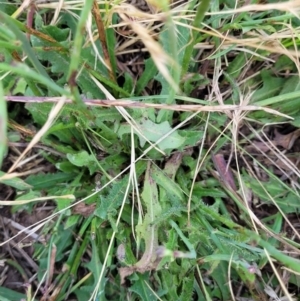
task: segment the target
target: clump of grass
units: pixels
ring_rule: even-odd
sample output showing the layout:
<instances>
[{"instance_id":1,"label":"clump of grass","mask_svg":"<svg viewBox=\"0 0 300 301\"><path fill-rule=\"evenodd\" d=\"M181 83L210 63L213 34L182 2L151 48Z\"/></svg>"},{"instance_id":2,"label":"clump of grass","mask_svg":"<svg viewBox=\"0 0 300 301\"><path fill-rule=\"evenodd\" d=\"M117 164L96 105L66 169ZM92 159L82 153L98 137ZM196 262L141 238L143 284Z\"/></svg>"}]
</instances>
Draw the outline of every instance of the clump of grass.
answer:
<instances>
[{"instance_id":1,"label":"clump of grass","mask_svg":"<svg viewBox=\"0 0 300 301\"><path fill-rule=\"evenodd\" d=\"M231 1L167 1L132 4L128 1L89 2L24 3L20 6L6 2L0 4L1 35L0 90L0 156L2 160L0 209L5 217L2 221L0 261L4 268L1 278L0 296L7 300L205 300L294 300L299 294L299 229L297 221L299 198L299 98L298 22L296 1L267 4L244 4ZM17 271L17 281L12 281L10 274Z\"/></svg>"}]
</instances>

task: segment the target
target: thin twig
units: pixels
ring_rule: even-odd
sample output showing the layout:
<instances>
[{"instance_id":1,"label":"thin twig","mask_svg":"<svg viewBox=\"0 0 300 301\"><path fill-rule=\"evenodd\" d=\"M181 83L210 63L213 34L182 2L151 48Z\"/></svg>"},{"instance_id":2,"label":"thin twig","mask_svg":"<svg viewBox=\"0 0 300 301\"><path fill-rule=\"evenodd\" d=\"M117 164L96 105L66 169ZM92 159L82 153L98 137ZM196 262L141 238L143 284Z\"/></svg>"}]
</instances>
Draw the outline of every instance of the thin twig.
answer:
<instances>
[{"instance_id":1,"label":"thin twig","mask_svg":"<svg viewBox=\"0 0 300 301\"><path fill-rule=\"evenodd\" d=\"M138 108L146 108L163 109L177 111L184 111L191 112L195 111L204 112L222 112L226 110L235 111L257 111L261 110L266 112L272 114L284 117L289 119L293 119L293 118L276 110L270 108L252 105L220 105L216 106L202 105L169 105L163 104L147 103L122 99L118 100L98 99L83 99L83 102L88 106L114 107L119 106L119 107ZM6 101L20 102L31 103L53 103L57 102L62 98L58 97L43 97L9 96L5 96ZM71 103L74 102L70 99L65 99L65 103Z\"/></svg>"}]
</instances>

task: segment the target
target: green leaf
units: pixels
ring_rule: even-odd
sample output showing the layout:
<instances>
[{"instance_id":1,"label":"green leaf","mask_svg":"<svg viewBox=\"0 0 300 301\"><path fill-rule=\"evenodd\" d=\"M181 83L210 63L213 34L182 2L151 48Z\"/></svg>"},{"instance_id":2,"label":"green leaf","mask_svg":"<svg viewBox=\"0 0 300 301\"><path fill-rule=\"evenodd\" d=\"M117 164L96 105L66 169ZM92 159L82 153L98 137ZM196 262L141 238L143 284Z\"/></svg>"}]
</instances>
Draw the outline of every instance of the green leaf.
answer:
<instances>
[{"instance_id":1,"label":"green leaf","mask_svg":"<svg viewBox=\"0 0 300 301\"><path fill-rule=\"evenodd\" d=\"M108 156L102 160L101 159L101 164L104 169L108 170L113 168L115 171L119 170L122 165L127 162L128 158L120 154L114 154Z\"/></svg>"},{"instance_id":2,"label":"green leaf","mask_svg":"<svg viewBox=\"0 0 300 301\"><path fill-rule=\"evenodd\" d=\"M51 81L47 78L42 76L30 68L26 65L22 63L15 63L13 66L9 64L4 63L0 63L0 70L9 72L23 76L26 79L34 80L35 81L42 84L46 87L52 90L55 94L59 94L64 95L70 98L71 98L71 96L69 92L58 85L51 80Z\"/></svg>"},{"instance_id":3,"label":"green leaf","mask_svg":"<svg viewBox=\"0 0 300 301\"><path fill-rule=\"evenodd\" d=\"M243 69L243 66L246 64L247 60L247 54L246 54L242 52L238 54L229 65L226 70L226 72L232 79L236 79L239 76Z\"/></svg>"},{"instance_id":4,"label":"green leaf","mask_svg":"<svg viewBox=\"0 0 300 301\"><path fill-rule=\"evenodd\" d=\"M152 142L157 142L159 139L172 130L169 123L167 121L157 124L152 121L144 117L136 121L139 126L139 129L148 140ZM163 141L159 142L158 145L159 148L164 151L166 150L170 151L174 149L178 148L184 144L185 138L184 138L178 134L178 131L176 131L171 134L163 139ZM121 127L118 132L119 136L122 137L122 135L130 132L131 131L129 127ZM140 146L144 148L146 141L139 133L135 133L138 135L140 142Z\"/></svg>"},{"instance_id":5,"label":"green leaf","mask_svg":"<svg viewBox=\"0 0 300 301\"><path fill-rule=\"evenodd\" d=\"M6 2L2 1L4 2L0 2L0 11L4 12L9 15L11 15L15 12L16 8L17 7L10 4L12 3Z\"/></svg>"},{"instance_id":6,"label":"green leaf","mask_svg":"<svg viewBox=\"0 0 300 301\"><path fill-rule=\"evenodd\" d=\"M148 58L150 59L145 60L145 69L144 71L138 80L136 86L136 90L135 94L138 95L139 95L148 84L150 80L152 80L157 73L158 72L155 64L154 63L152 58Z\"/></svg>"},{"instance_id":7,"label":"green leaf","mask_svg":"<svg viewBox=\"0 0 300 301\"><path fill-rule=\"evenodd\" d=\"M274 67L277 73L288 70L293 71L294 67L295 69L295 64L293 60L292 61L290 57L283 55L281 55L276 61Z\"/></svg>"},{"instance_id":8,"label":"green leaf","mask_svg":"<svg viewBox=\"0 0 300 301\"><path fill-rule=\"evenodd\" d=\"M300 89L300 81L298 76L290 76L285 82L281 91L280 90L280 94L284 94L295 91L299 91Z\"/></svg>"},{"instance_id":9,"label":"green leaf","mask_svg":"<svg viewBox=\"0 0 300 301\"><path fill-rule=\"evenodd\" d=\"M125 81L123 85L123 89L130 94L132 94L134 85L133 83L133 79L131 75L126 72L124 74Z\"/></svg>"},{"instance_id":10,"label":"green leaf","mask_svg":"<svg viewBox=\"0 0 300 301\"><path fill-rule=\"evenodd\" d=\"M248 231L247 231L249 235L249 238L256 240L259 245L267 250L271 256L280 262L284 264L284 265L297 273L300 273L300 260L297 258L295 258L285 254L266 241L264 240L259 236L252 232Z\"/></svg>"},{"instance_id":11,"label":"green leaf","mask_svg":"<svg viewBox=\"0 0 300 301\"><path fill-rule=\"evenodd\" d=\"M151 301L156 301L157 299L155 295L153 293L151 289L150 290L151 285L148 278L149 278L148 273L144 274L140 274L137 279L134 283L128 290L136 294L140 297L140 300Z\"/></svg>"},{"instance_id":12,"label":"green leaf","mask_svg":"<svg viewBox=\"0 0 300 301\"><path fill-rule=\"evenodd\" d=\"M115 216L117 214L117 210L120 206L121 205L124 198L124 195L127 185L129 185L128 180L129 182L129 175L125 175L120 181L116 181L112 186L107 196L100 195L100 199L101 201L94 213L97 216L103 219L106 219L108 214L109 213ZM138 178L145 170L146 166L145 162L139 161L136 165L136 174ZM129 192L133 189L131 188L130 188Z\"/></svg>"},{"instance_id":13,"label":"green leaf","mask_svg":"<svg viewBox=\"0 0 300 301\"><path fill-rule=\"evenodd\" d=\"M188 238L184 235L182 231L178 226L173 220L170 220L169 222L170 224L175 230L180 237L183 242L184 242L190 253L190 257L188 258L196 258L196 252L193 245L191 243Z\"/></svg>"},{"instance_id":14,"label":"green leaf","mask_svg":"<svg viewBox=\"0 0 300 301\"><path fill-rule=\"evenodd\" d=\"M101 168L103 167L99 165L96 158L93 154L89 155L87 151L83 151L81 152L72 154L68 153L67 155L67 159L74 165L80 167L86 167L88 168L91 175L95 173L99 168Z\"/></svg>"},{"instance_id":15,"label":"green leaf","mask_svg":"<svg viewBox=\"0 0 300 301\"><path fill-rule=\"evenodd\" d=\"M95 240L91 240L92 248L92 257L90 262L84 265L85 266L91 271L93 275L94 283L90 290L87 292L89 296L93 290L98 282L99 276L100 278L100 273L103 266L102 262L100 261L98 248L100 247L101 248L103 246L97 246ZM103 277L102 278L99 289L97 293L97 297L96 300L101 300L105 301L107 300L105 296L105 286L109 278Z\"/></svg>"},{"instance_id":16,"label":"green leaf","mask_svg":"<svg viewBox=\"0 0 300 301\"><path fill-rule=\"evenodd\" d=\"M79 169L74 166L71 162L67 161L62 161L64 162L59 162L55 164L55 167L60 170L66 173L74 173L78 172Z\"/></svg>"},{"instance_id":17,"label":"green leaf","mask_svg":"<svg viewBox=\"0 0 300 301\"><path fill-rule=\"evenodd\" d=\"M12 290L2 286L0 286L0 300L3 301L16 301L25 300L27 299L25 294L22 294L18 292L16 292ZM35 299L31 299L32 301L37 300Z\"/></svg>"},{"instance_id":18,"label":"green leaf","mask_svg":"<svg viewBox=\"0 0 300 301\"><path fill-rule=\"evenodd\" d=\"M228 264L223 262L221 262L220 264L219 262L218 268L213 271L211 276L212 276L214 280L217 284L217 287L215 288L213 293L216 297L217 294L218 296L221 300L230 300L230 295L229 286L223 284L228 282L227 272L228 270Z\"/></svg>"},{"instance_id":19,"label":"green leaf","mask_svg":"<svg viewBox=\"0 0 300 301\"><path fill-rule=\"evenodd\" d=\"M275 178L270 178L268 182L261 183L254 179L248 176L244 175L245 182L247 186L253 191L254 195L258 196L262 202L270 205L274 202L286 213L290 213L299 211L299 200L300 200L299 196L291 192L287 194L284 186ZM267 187L267 190L264 188ZM272 201L270 197L273 199Z\"/></svg>"},{"instance_id":20,"label":"green leaf","mask_svg":"<svg viewBox=\"0 0 300 301\"><path fill-rule=\"evenodd\" d=\"M70 63L70 55L69 51L70 47L69 42L65 41L60 43L60 49L57 50L57 47L53 47L53 43L40 40L38 37L32 36L31 38L33 46L40 50L47 49L49 50L45 51L38 51L38 59L46 61L51 65L51 72L57 76L59 76L58 83L63 86L67 84L67 76L68 70ZM102 98L103 96L102 92L98 88L91 78L87 68L83 68L78 76L77 81L78 84L84 94L89 93L95 98ZM67 30L62 30L57 28L54 33L55 36L64 36ZM43 28L42 32L47 33L50 29L52 32L52 26L47 26ZM85 55L86 51L81 54ZM83 62L81 59L80 61L82 64ZM90 55L90 53L87 54Z\"/></svg>"},{"instance_id":21,"label":"green leaf","mask_svg":"<svg viewBox=\"0 0 300 301\"><path fill-rule=\"evenodd\" d=\"M253 95L250 103L254 103L271 97L275 95L280 91L284 81L284 79L276 77L274 77L270 74L273 74L268 70L264 70L260 73L262 80L263 84L262 88L258 89Z\"/></svg>"},{"instance_id":22,"label":"green leaf","mask_svg":"<svg viewBox=\"0 0 300 301\"><path fill-rule=\"evenodd\" d=\"M170 203L178 205L182 205L184 201L184 195L181 189L175 181L171 179L162 171L158 168L157 167L153 167L152 177L156 182L160 186L165 190L167 197L168 198Z\"/></svg>"},{"instance_id":23,"label":"green leaf","mask_svg":"<svg viewBox=\"0 0 300 301\"><path fill-rule=\"evenodd\" d=\"M79 221L81 217L80 215L72 215L68 217L64 225L64 228L65 230L72 227L73 226L74 226L79 223Z\"/></svg>"},{"instance_id":24,"label":"green leaf","mask_svg":"<svg viewBox=\"0 0 300 301\"><path fill-rule=\"evenodd\" d=\"M127 185L129 185L128 181L130 176L126 175L123 179L114 183L107 196L100 195L100 199L101 201L99 207L95 210L94 214L102 219L106 219L109 212L115 215L117 214L117 208L119 208L124 198L124 195ZM128 191L131 192L131 189Z\"/></svg>"},{"instance_id":25,"label":"green leaf","mask_svg":"<svg viewBox=\"0 0 300 301\"><path fill-rule=\"evenodd\" d=\"M282 113L284 113L292 116L293 118L294 116L297 118L299 114L300 106L299 101L299 97L295 97L294 99L290 99L289 101L285 101L282 103L275 105L274 108L278 110ZM284 95L291 92L295 92L300 91L300 81L298 76L290 76L284 83L282 90L281 90L279 95Z\"/></svg>"},{"instance_id":26,"label":"green leaf","mask_svg":"<svg viewBox=\"0 0 300 301\"><path fill-rule=\"evenodd\" d=\"M30 175L30 176L26 178L25 182L33 187L38 190L50 188L54 187L59 183L64 183L74 179L74 174L70 173L65 173L57 172L59 173L50 174L52 173L44 174Z\"/></svg>"},{"instance_id":27,"label":"green leaf","mask_svg":"<svg viewBox=\"0 0 300 301\"><path fill-rule=\"evenodd\" d=\"M175 272L174 274L173 272L167 269L164 269L160 271L161 277L160 276L162 283L162 287L166 289L167 291L167 296L168 298L163 300L179 300L178 294L177 293L177 289L179 285L177 278L178 277L174 277ZM174 264L173 262L172 266Z\"/></svg>"},{"instance_id":28,"label":"green leaf","mask_svg":"<svg viewBox=\"0 0 300 301\"><path fill-rule=\"evenodd\" d=\"M0 179L0 183L16 188L18 190L27 190L33 187L27 183L23 180L19 178L15 177L10 179L4 180L2 180ZM7 173L0 171L0 178L5 175Z\"/></svg>"},{"instance_id":29,"label":"green leaf","mask_svg":"<svg viewBox=\"0 0 300 301\"><path fill-rule=\"evenodd\" d=\"M203 137L204 131L199 130L195 130L192 129L188 130L178 130L179 135L185 139L184 144L180 147L189 146L194 146L201 141Z\"/></svg>"},{"instance_id":30,"label":"green leaf","mask_svg":"<svg viewBox=\"0 0 300 301\"><path fill-rule=\"evenodd\" d=\"M27 86L27 83L25 79L23 78L19 78L21 79L17 81L15 86L13 87L12 94L15 95L25 95Z\"/></svg>"},{"instance_id":31,"label":"green leaf","mask_svg":"<svg viewBox=\"0 0 300 301\"><path fill-rule=\"evenodd\" d=\"M276 201L276 202L281 209L285 214L294 213L296 214L300 212L300 205L299 207L300 202L300 198L299 196L295 194L290 192L285 196L281 198L277 198Z\"/></svg>"},{"instance_id":32,"label":"green leaf","mask_svg":"<svg viewBox=\"0 0 300 301\"><path fill-rule=\"evenodd\" d=\"M156 257L156 249L158 245L158 232L157 226L154 225L155 220L160 216L161 212L161 207L158 200L158 196L157 183L153 182L152 173L152 169L150 169L150 162L148 165L144 182L144 188L142 194L142 198L147 209L147 212L144 219L142 224L137 226L137 231L140 237L144 239L145 243L145 250L143 255L139 262L135 265L137 266L145 268L152 265Z\"/></svg>"},{"instance_id":33,"label":"green leaf","mask_svg":"<svg viewBox=\"0 0 300 301\"><path fill-rule=\"evenodd\" d=\"M67 154L67 157L70 162L76 166L80 167L87 166L92 163L94 162L94 157L91 155L86 152L88 151L83 151L76 154Z\"/></svg>"},{"instance_id":34,"label":"green leaf","mask_svg":"<svg viewBox=\"0 0 300 301\"><path fill-rule=\"evenodd\" d=\"M187 210L186 206L177 206L173 204L172 203L172 207L170 206L169 206L170 208L167 207L162 205L162 210L163 208L161 215L154 220L153 225L160 225L158 224L163 223L168 220L169 220L175 216L179 216L178 217L182 216L182 212L186 212Z\"/></svg>"},{"instance_id":35,"label":"green leaf","mask_svg":"<svg viewBox=\"0 0 300 301\"><path fill-rule=\"evenodd\" d=\"M220 187L214 188L206 188L200 183L196 183L194 187L193 194L194 195L198 198L207 197L218 198L222 197L224 198L226 197L226 193L218 188Z\"/></svg>"},{"instance_id":36,"label":"green leaf","mask_svg":"<svg viewBox=\"0 0 300 301\"><path fill-rule=\"evenodd\" d=\"M192 273L190 273L189 276L184 278L182 282L182 287L180 297L178 300L183 301L188 301L193 300L193 292L194 278L194 274Z\"/></svg>"},{"instance_id":37,"label":"green leaf","mask_svg":"<svg viewBox=\"0 0 300 301\"><path fill-rule=\"evenodd\" d=\"M256 276L255 274L250 272L246 267L242 265L238 265L236 269L235 269L238 273L240 277L243 282L248 283L252 285L256 284L255 283ZM228 291L228 297L230 296ZM221 283L220 284L221 286Z\"/></svg>"},{"instance_id":38,"label":"green leaf","mask_svg":"<svg viewBox=\"0 0 300 301\"><path fill-rule=\"evenodd\" d=\"M142 198L147 209L147 212L144 217L143 221L136 226L137 238L138 241L143 240L145 244L144 252L140 260L133 266L121 268L119 270L120 275L121 279L121 283L123 283L125 277L131 275L135 272L144 273L148 271L156 268L158 264L157 259L158 235L158 227L154 223L157 218L161 215L162 210L160 204L158 200L158 194L157 185L151 176L151 164L152 163L148 162L147 169L144 181L144 188L142 194Z\"/></svg>"},{"instance_id":39,"label":"green leaf","mask_svg":"<svg viewBox=\"0 0 300 301\"><path fill-rule=\"evenodd\" d=\"M37 124L42 125L47 121L48 115L52 108L53 108L53 104L47 103L37 103L39 104L33 103L27 103L25 106L25 107L31 114L33 119Z\"/></svg>"},{"instance_id":40,"label":"green leaf","mask_svg":"<svg viewBox=\"0 0 300 301\"><path fill-rule=\"evenodd\" d=\"M196 88L194 87L203 87L207 86L210 82L209 79L205 78L203 75L196 73L194 74L190 74L192 75L188 77L188 79L183 82L183 92L187 95L191 95L192 91Z\"/></svg>"},{"instance_id":41,"label":"green leaf","mask_svg":"<svg viewBox=\"0 0 300 301\"><path fill-rule=\"evenodd\" d=\"M15 200L29 200L34 199L40 197L41 193L37 191L30 191L17 197ZM35 202L31 202L24 205L15 205L12 207L12 211L13 213L18 211L19 209L26 210L30 213L35 205L37 203Z\"/></svg>"},{"instance_id":42,"label":"green leaf","mask_svg":"<svg viewBox=\"0 0 300 301\"><path fill-rule=\"evenodd\" d=\"M18 132L9 131L7 134L8 141L11 142L19 142L21 139L21 134Z\"/></svg>"},{"instance_id":43,"label":"green leaf","mask_svg":"<svg viewBox=\"0 0 300 301\"><path fill-rule=\"evenodd\" d=\"M7 115L6 102L4 98L4 93L2 85L2 83L0 80L0 168L1 168L3 160L6 155L7 149Z\"/></svg>"},{"instance_id":44,"label":"green leaf","mask_svg":"<svg viewBox=\"0 0 300 301\"><path fill-rule=\"evenodd\" d=\"M106 124L98 119L96 119L95 122L98 131L100 135L104 137L104 139L110 142L114 140L117 140L117 135L114 130L110 125L110 123ZM110 144L112 144L111 142Z\"/></svg>"},{"instance_id":45,"label":"green leaf","mask_svg":"<svg viewBox=\"0 0 300 301\"><path fill-rule=\"evenodd\" d=\"M121 120L122 118L121 114L118 112L116 108L112 107L108 108L101 108L101 110L97 110L97 111L95 114L95 122L96 124L104 121L109 121L113 122Z\"/></svg>"},{"instance_id":46,"label":"green leaf","mask_svg":"<svg viewBox=\"0 0 300 301\"><path fill-rule=\"evenodd\" d=\"M45 70L44 66L40 63L35 54L25 34L20 30L16 24L16 20L15 20L11 17L0 11L0 18L9 29L14 33L17 38L21 41L23 50L27 55L32 64L35 68L41 77L42 77L50 83L54 83L53 81Z\"/></svg>"},{"instance_id":47,"label":"green leaf","mask_svg":"<svg viewBox=\"0 0 300 301\"><path fill-rule=\"evenodd\" d=\"M48 25L46 26L42 25L39 29L44 33L50 36L58 42L65 42L68 38L70 34L70 29L68 28L64 28L64 29L57 27L59 26ZM47 57L48 52L46 50L48 49L46 49L41 53L44 53Z\"/></svg>"}]
</instances>

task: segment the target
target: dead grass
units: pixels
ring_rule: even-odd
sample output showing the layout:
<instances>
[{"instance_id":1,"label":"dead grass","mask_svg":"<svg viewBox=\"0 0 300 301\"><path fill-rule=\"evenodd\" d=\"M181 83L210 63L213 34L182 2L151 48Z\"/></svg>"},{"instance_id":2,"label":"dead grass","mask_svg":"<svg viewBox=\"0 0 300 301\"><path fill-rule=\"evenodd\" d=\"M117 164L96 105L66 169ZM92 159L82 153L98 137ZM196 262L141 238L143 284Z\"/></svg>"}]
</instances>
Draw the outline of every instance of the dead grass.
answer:
<instances>
[{"instance_id":1,"label":"dead grass","mask_svg":"<svg viewBox=\"0 0 300 301\"><path fill-rule=\"evenodd\" d=\"M194 185L210 156L217 156L213 163L214 174L227 192L231 195L234 203L252 223L246 226L258 233L281 242L276 247L292 257L299 258L299 248L291 242L300 243L298 211L287 213L282 210L267 186L273 178L285 188L284 194L291 192L299 196L299 163L298 157L299 130L292 125L286 133L283 128L296 116L281 111L280 106L274 108L263 102L250 103L254 93L259 88L255 86L246 88L245 83L256 77L261 71L267 69L272 70L278 56L286 56L294 63L299 74L299 58L297 40L299 28L286 24L282 30L271 34L262 29L245 32L237 37L233 36L232 27L224 30L221 23L218 29L206 24L200 29L178 21L188 2L176 5L168 12L159 12L150 4L146 10L145 2L141 4L142 10L123 1L115 1L111 9L108 9L107 20L98 20L98 29L94 31L89 21L85 46L92 44L96 54L96 60L104 62L109 71L111 80L115 81L107 52L103 59L97 49L96 42L104 29L99 26L111 21L112 13L117 13L122 20L116 25L108 25L115 30L119 43L116 48L116 54L121 72L129 72L136 83L144 70L144 58L151 57L157 68L173 90L177 92L176 103L168 104L127 99L116 99L98 79L91 76L93 81L106 97L106 99L85 99L84 103L89 106L115 107L131 129L130 139L131 153L128 166L97 190L56 212L45 217L39 217L30 225L25 226L13 220L13 216L6 217L1 221L18 230L2 232L3 242L0 246L6 245L20 252L19 258L27 258L34 271L38 270L35 262L28 258L28 252L15 248L15 244L29 237L39 237L40 229L50 223L54 223L61 214L98 194L128 171L129 179L115 224L116 229L112 229L110 240L94 291L89 300L95 300L106 272L111 256L124 207L129 194L131 184L137 196L141 194L135 170L137 162L146 158L153 149L165 154L157 145L177 130L186 127L192 119L200 115L205 117L203 138L197 151L196 166L191 173L192 183L187 200L187 224L190 226L192 201ZM203 72L211 81L204 96L205 104L190 104L189 94L185 96L170 72L177 62L165 52L158 38L168 14L172 17L174 24L194 30L207 38L194 45L198 52L196 59L204 64L208 59L209 65ZM6 96L6 101L43 102L54 102L53 108L46 123L33 137L25 149L1 177L0 181L10 180L39 172L39 167L23 172L23 166L36 159L35 155L28 157L28 152L32 152L45 134L53 125L65 104L72 101L66 97L28 97ZM170 131L154 142L144 135L134 117L134 110L169 110L173 112L188 112L184 120L178 121ZM264 301L269 297L279 300L296 300L288 287L289 279L297 273L289 269L280 269L265 248L269 267L279 283L277 292L261 279L264 292L261 297ZM300 1L290 1L283 3L245 5L229 11L209 12L208 16L231 14L235 16L245 12L285 11L297 16L300 6ZM61 1L49 3L36 3L37 9L47 9L54 13L51 24L57 24L60 10L72 13L82 9L83 3L78 1ZM240 69L244 69L235 79L234 85L224 79L224 71L239 53L250 55ZM23 205L32 202L41 202L46 205L48 200L75 198L72 194L39 197L26 200L11 200L10 196L0 201L0 206ZM280 229L281 233L263 221L268 215L268 211L271 206L277 209L283 220L284 228ZM213 129L216 133L211 140L209 131L214 127L211 115L217 112L228 117L226 123L221 129ZM138 133L150 144L139 156L135 155L137 147L134 137ZM255 191L245 184L247 176L255 180L261 186ZM30 3L25 1L13 15L15 19L28 9ZM137 214L139 225L144 218L141 202L138 198ZM243 300L237 296L238 290L230 284L231 296L233 300ZM264 118L258 119L248 115L253 111L265 112ZM268 202L262 201L254 194L261 190L268 198ZM53 271L44 274L49 288L52 282ZM132 225L136 244L140 243L138 234ZM186 21L194 19L194 12L185 15ZM146 96L151 89L152 81L142 94ZM221 138L227 135L229 143L221 144ZM285 46L287 38L292 43L292 47ZM138 62L139 68L132 68L132 62ZM232 183L237 183L239 188L236 192ZM197 265L199 278L203 274ZM241 222L245 217L238 217L236 221ZM230 280L230 264L227 272ZM135 48L137 44L141 45L139 50ZM201 279L202 286L205 290L203 279ZM217 38L218 44L212 44ZM265 121L274 118L274 122ZM7 273L3 278L11 277ZM233 97L236 101L228 102ZM280 115L280 122L275 121ZM54 268L54 261L49 267ZM54 288L51 296L55 296ZM290 76L286 70L286 77Z\"/></svg>"}]
</instances>

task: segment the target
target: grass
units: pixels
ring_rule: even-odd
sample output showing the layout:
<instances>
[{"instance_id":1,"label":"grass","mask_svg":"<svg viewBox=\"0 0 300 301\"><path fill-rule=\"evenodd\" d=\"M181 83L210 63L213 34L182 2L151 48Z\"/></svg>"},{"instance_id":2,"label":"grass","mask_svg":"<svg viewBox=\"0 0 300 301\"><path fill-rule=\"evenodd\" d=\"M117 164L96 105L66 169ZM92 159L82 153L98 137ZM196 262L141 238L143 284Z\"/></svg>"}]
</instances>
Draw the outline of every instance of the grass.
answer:
<instances>
[{"instance_id":1,"label":"grass","mask_svg":"<svg viewBox=\"0 0 300 301\"><path fill-rule=\"evenodd\" d=\"M299 80L299 2L295 1L195 1L149 1L131 5L129 1L89 1L31 2L1 1L0 6L0 156L3 165L0 174L0 210L1 214L0 249L0 300L225 300L300 300L299 170L300 85Z\"/></svg>"}]
</instances>

